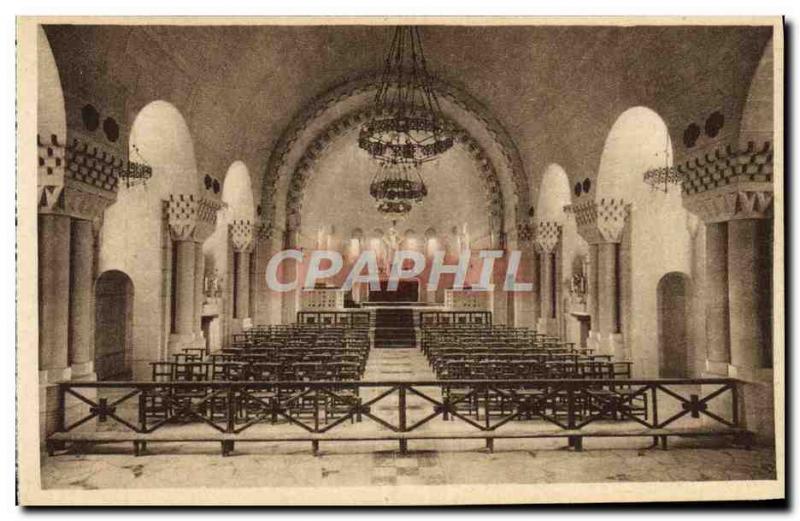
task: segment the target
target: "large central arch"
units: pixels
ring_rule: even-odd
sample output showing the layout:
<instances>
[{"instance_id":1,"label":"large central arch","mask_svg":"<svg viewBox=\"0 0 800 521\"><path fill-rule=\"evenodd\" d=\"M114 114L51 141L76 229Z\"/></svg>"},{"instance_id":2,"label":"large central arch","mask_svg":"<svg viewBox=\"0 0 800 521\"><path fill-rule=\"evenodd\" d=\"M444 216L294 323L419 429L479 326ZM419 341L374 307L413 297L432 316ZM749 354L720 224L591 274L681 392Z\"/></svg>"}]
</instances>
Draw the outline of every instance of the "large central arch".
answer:
<instances>
[{"instance_id":1,"label":"large central arch","mask_svg":"<svg viewBox=\"0 0 800 521\"><path fill-rule=\"evenodd\" d=\"M369 116L379 77L370 76L336 87L318 98L297 115L273 149L263 178L261 199L262 219L277 232L287 232L286 241L293 243L292 233L299 228L299 211L307 172L327 145L338 136L358 125ZM450 120L456 129L456 138L468 148L481 169L488 198L489 213L499 221L492 226L503 235L529 224L530 192L518 149L503 127L482 105L469 95L450 85L437 81L435 87L440 99L444 116Z\"/></svg>"}]
</instances>

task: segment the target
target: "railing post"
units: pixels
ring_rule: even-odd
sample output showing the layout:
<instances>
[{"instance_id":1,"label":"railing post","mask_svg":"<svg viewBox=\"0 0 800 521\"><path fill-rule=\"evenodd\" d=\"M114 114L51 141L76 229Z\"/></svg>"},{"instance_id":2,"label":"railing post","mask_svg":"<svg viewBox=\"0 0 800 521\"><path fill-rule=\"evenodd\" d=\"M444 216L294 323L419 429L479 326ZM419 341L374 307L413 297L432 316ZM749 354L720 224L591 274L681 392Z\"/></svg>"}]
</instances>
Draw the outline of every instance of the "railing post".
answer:
<instances>
[{"instance_id":1,"label":"railing post","mask_svg":"<svg viewBox=\"0 0 800 521\"><path fill-rule=\"evenodd\" d=\"M314 391L314 432L317 433L319 432L319 390L315 386Z\"/></svg>"},{"instance_id":2,"label":"railing post","mask_svg":"<svg viewBox=\"0 0 800 521\"><path fill-rule=\"evenodd\" d=\"M574 430L577 424L576 417L575 390L574 385L572 382L567 385L567 424L570 431ZM568 437L568 445L578 451L582 451L582 436L570 435Z\"/></svg>"},{"instance_id":3,"label":"railing post","mask_svg":"<svg viewBox=\"0 0 800 521\"><path fill-rule=\"evenodd\" d=\"M139 429L142 433L146 432L147 428L147 389L143 387L140 391L138 403L138 411Z\"/></svg>"},{"instance_id":4,"label":"railing post","mask_svg":"<svg viewBox=\"0 0 800 521\"><path fill-rule=\"evenodd\" d=\"M739 404L739 382L734 382L730 384L731 386L732 400L731 398L732 408L732 422L735 427L740 427Z\"/></svg>"},{"instance_id":5,"label":"railing post","mask_svg":"<svg viewBox=\"0 0 800 521\"><path fill-rule=\"evenodd\" d=\"M236 393L236 387L232 384L228 384L226 392L226 401L225 405L226 417L226 434L231 435L235 432L235 410L234 401ZM223 456L228 456L234 451L235 443L233 439L227 439L221 442ZM210 404L212 419L213 421L214 409L214 400L212 399Z\"/></svg>"},{"instance_id":6,"label":"railing post","mask_svg":"<svg viewBox=\"0 0 800 521\"><path fill-rule=\"evenodd\" d=\"M57 432L63 432L66 427L66 384L62 383L58 383L57 400L57 405L56 424L55 428Z\"/></svg>"},{"instance_id":7,"label":"railing post","mask_svg":"<svg viewBox=\"0 0 800 521\"><path fill-rule=\"evenodd\" d=\"M398 388L398 402L399 424L399 430L403 433L407 432L406 402L406 384L400 384ZM401 454L405 454L407 451L407 440L403 438L399 440L399 449Z\"/></svg>"},{"instance_id":8,"label":"railing post","mask_svg":"<svg viewBox=\"0 0 800 521\"><path fill-rule=\"evenodd\" d=\"M490 402L489 404L490 396L490 392L489 387L487 384L484 389L484 394L485 424L485 428L488 430L490 426Z\"/></svg>"}]
</instances>

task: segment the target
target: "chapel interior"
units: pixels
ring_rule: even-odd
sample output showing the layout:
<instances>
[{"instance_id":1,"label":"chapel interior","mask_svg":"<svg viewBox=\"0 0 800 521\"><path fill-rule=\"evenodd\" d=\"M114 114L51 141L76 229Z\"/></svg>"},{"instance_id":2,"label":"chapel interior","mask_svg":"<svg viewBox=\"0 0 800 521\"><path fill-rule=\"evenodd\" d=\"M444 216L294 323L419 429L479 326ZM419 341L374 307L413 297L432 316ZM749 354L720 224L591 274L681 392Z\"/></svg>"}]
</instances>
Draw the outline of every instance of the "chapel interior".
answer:
<instances>
[{"instance_id":1,"label":"chapel interior","mask_svg":"<svg viewBox=\"0 0 800 521\"><path fill-rule=\"evenodd\" d=\"M40 426L43 438L64 429L70 407L79 419L89 403L58 391L62 383L215 381L388 381L625 379L647 383L663 379L696 382L682 405L685 416L709 421L713 401L704 402L703 379L735 379L733 423L762 444L773 444L773 176L775 89L772 26L493 26L432 24L410 27L359 25L229 25L225 26L45 25L38 28L38 257ZM283 250L339 252L344 263L340 272L291 291L274 291L264 281L270 259ZM427 287L429 269L388 291L390 260L397 250L417 251L430 263L438 253L452 265L463 251L471 252L466 283L461 288L446 274L436 289ZM285 423L319 421L354 425L380 415L375 408L348 406L341 394L320 408L319 400L276 406ZM476 399L474 393L443 386L450 400L445 412L480 424L523 404L519 388ZM380 134L381 116L397 108L386 92L402 59L414 67L409 89L423 93L400 130ZM623 397L603 386L585 390L587 416L569 416L572 428L611 410L637 418L642 392ZM478 251L518 252L516 280L530 284L530 291L509 291L501 269L492 273L492 290L477 284ZM344 290L345 276L364 250L376 254L381 285L358 283ZM222 413L209 393L170 403L202 424ZM101 389L73 388L94 404L88 425L122 416L122 405L109 407ZM568 414L558 393L517 411L520 425L525 413L558 419ZM385 144L385 135L413 131L433 136L428 143ZM256 398L239 409L231 430L255 420ZM281 281L303 280L304 266L287 260L280 271ZM173 406L152 396L150 423ZM580 449L580 438L570 430L569 447ZM411 419L398 430L413 432Z\"/></svg>"}]
</instances>

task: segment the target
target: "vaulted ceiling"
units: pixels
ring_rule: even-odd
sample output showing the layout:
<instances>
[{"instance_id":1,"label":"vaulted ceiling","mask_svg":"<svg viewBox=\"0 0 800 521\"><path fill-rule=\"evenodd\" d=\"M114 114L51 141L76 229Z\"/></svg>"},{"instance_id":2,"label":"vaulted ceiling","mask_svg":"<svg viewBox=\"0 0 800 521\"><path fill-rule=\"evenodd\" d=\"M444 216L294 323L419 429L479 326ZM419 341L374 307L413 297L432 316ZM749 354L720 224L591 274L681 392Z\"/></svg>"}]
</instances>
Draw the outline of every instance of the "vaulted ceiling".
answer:
<instances>
[{"instance_id":1,"label":"vaulted ceiling","mask_svg":"<svg viewBox=\"0 0 800 521\"><path fill-rule=\"evenodd\" d=\"M682 149L681 138L688 123L702 124L714 110L725 114L725 127L716 140L735 138L751 79L773 30L771 26L604 27L600 26L425 26L421 32L430 71L440 79L469 93L494 115L515 142L534 191L548 164L559 163L573 181L595 176L605 139L616 118L628 107L643 105L655 110L669 126L678 161L690 152ZM316 99L339 84L379 72L392 28L379 26L123 26L50 25L45 27L57 64L65 94L68 127L77 133L81 126L80 108L91 102L104 116L114 116L121 128L120 148L127 146L127 134L138 111L153 100L166 100L176 106L186 119L193 138L199 173L222 177L231 163L238 159L248 164L256 191L274 145L296 115Z\"/></svg>"}]
</instances>

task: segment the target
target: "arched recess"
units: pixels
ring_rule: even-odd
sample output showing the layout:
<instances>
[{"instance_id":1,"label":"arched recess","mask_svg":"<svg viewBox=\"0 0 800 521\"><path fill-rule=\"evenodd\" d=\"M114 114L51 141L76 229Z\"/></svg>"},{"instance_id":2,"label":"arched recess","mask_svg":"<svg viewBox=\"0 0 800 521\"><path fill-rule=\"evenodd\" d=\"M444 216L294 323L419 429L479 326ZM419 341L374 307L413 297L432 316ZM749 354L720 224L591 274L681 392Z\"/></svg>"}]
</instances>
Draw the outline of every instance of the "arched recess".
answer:
<instances>
[{"instance_id":1,"label":"arched recess","mask_svg":"<svg viewBox=\"0 0 800 521\"><path fill-rule=\"evenodd\" d=\"M663 274L674 271L691 272L693 243L689 224L692 220L682 204L680 188L673 185L654 189L642 180L647 169L672 166L673 150L667 125L657 113L647 107L637 106L624 111L616 120L606 139L598 171L595 200L600 208L614 209L616 219L613 223L605 222L608 238L614 246L600 244L598 258L598 330L601 335L621 334L610 347L618 358L633 361L634 372L642 376L654 376L659 372L654 334L657 329L656 287ZM604 249L614 248L617 258L602 254ZM614 306L613 314L607 309Z\"/></svg>"},{"instance_id":2,"label":"arched recess","mask_svg":"<svg viewBox=\"0 0 800 521\"><path fill-rule=\"evenodd\" d=\"M293 233L299 229L298 210L305 182L304 174L332 140L356 127L369 116L379 78L369 77L336 88L320 97L294 119L272 152L262 181L262 204L265 220L279 230L289 232L286 239L293 244L295 240ZM476 101L467 94L441 82L437 82L435 88L440 96L444 115L458 128L457 137L479 161L490 186L502 195L502 208L494 207L499 223L493 224L505 234L514 229L520 223L527 223L527 211L515 212L517 208L529 208L529 194L525 172L516 146L499 123Z\"/></svg>"},{"instance_id":3,"label":"arched recess","mask_svg":"<svg viewBox=\"0 0 800 521\"><path fill-rule=\"evenodd\" d=\"M65 179L65 146L67 138L67 129L64 94L55 60L47 37L41 26L37 26L37 110L36 114L37 134L37 196L39 209L49 209L60 205ZM44 315L44 310L39 311Z\"/></svg>"},{"instance_id":4,"label":"arched recess","mask_svg":"<svg viewBox=\"0 0 800 521\"><path fill-rule=\"evenodd\" d=\"M133 345L132 362L134 378L150 378L149 362L165 357L169 335L172 331L173 301L173 243L164 215L164 204L171 194L198 195L200 187L191 133L181 113L169 102L158 100L148 104L139 111L129 132L129 158L133 161L148 164L152 169L153 176L144 183L127 185L120 182L117 201L106 210L100 234L99 267L101 271L118 270L128 274L138 291L133 306L132 341Z\"/></svg>"},{"instance_id":5,"label":"arched recess","mask_svg":"<svg viewBox=\"0 0 800 521\"><path fill-rule=\"evenodd\" d=\"M236 223L255 223L255 206L249 170L243 161L236 161L229 166L224 180L222 194L224 209L215 229L218 268L227 281L228 297L226 301L227 317L236 319L249 318L251 308L250 287L252 271L252 252L255 237L251 234L234 234L232 226ZM226 338L229 331L227 326L224 334ZM239 280L246 280L246 284L241 284ZM240 291L249 293L240 295Z\"/></svg>"},{"instance_id":6,"label":"arched recess","mask_svg":"<svg viewBox=\"0 0 800 521\"><path fill-rule=\"evenodd\" d=\"M691 307L691 282L689 276L683 273L671 272L662 277L657 285L658 333L658 376L665 378L684 378L690 376L689 329L689 319Z\"/></svg>"},{"instance_id":7,"label":"arched recess","mask_svg":"<svg viewBox=\"0 0 800 521\"><path fill-rule=\"evenodd\" d=\"M769 39L765 47L763 53L750 84L741 119L739 134L739 147L745 149L749 142L754 142L757 147L763 146L764 142L772 142L774 138L774 124L773 120L774 110L774 57L773 40Z\"/></svg>"},{"instance_id":8,"label":"arched recess","mask_svg":"<svg viewBox=\"0 0 800 521\"><path fill-rule=\"evenodd\" d=\"M572 271L571 261L577 254L586 254L587 246L584 240L578 235L575 221L567 211L571 202L571 188L568 174L559 164L553 163L545 168L538 191L535 220L537 225L535 257L532 264L537 273L539 282L537 295L538 301L539 326L541 330L561 336L569 341L578 343L580 327L576 316L572 315L573 310L569 299L568 280Z\"/></svg>"},{"instance_id":9,"label":"arched recess","mask_svg":"<svg viewBox=\"0 0 800 521\"><path fill-rule=\"evenodd\" d=\"M58 70L49 42L42 26L37 26L37 132L42 142L50 144L52 136L56 136L62 146L66 140L66 124L65 101Z\"/></svg>"},{"instance_id":10,"label":"arched recess","mask_svg":"<svg viewBox=\"0 0 800 521\"><path fill-rule=\"evenodd\" d=\"M95 282L95 357L94 364L98 380L126 378L130 376L132 359L132 339L133 321L134 285L129 276L121 271L111 270L102 273Z\"/></svg>"}]
</instances>

